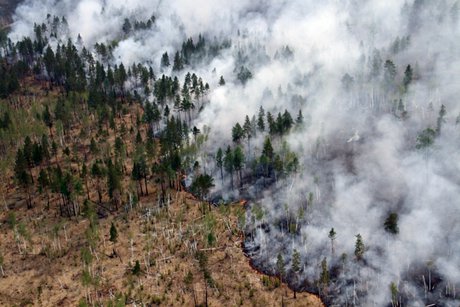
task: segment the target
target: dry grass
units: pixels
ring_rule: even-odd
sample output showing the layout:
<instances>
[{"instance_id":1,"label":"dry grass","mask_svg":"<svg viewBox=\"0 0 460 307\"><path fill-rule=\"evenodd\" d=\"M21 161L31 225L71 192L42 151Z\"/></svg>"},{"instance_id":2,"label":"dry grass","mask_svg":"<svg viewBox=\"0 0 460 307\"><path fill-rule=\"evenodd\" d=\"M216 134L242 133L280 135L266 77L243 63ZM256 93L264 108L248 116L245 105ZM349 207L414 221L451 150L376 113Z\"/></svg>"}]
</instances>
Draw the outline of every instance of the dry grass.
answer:
<instances>
[{"instance_id":1,"label":"dry grass","mask_svg":"<svg viewBox=\"0 0 460 307\"><path fill-rule=\"evenodd\" d=\"M208 268L215 285L208 289L209 305L214 306L265 306L280 305L283 295L285 304L295 306L321 306L320 301L312 295L300 294L296 300L292 300L292 292L284 286L271 290L265 287L261 281L262 275L251 269L241 249L241 237L237 227L237 212L243 208L239 205L231 205L221 208L210 208L191 198L184 192L171 191L173 200L169 207L158 208L154 197L143 199L139 206L128 213L121 213L99 221L99 239L91 269L99 284L88 288L91 303L102 304L110 300L118 293L123 293L130 297L127 303L145 304L156 303L168 306L194 306L194 295L198 304L204 304L205 289L202 274L195 256L196 251L203 250L208 257ZM81 281L83 266L79 251L86 245L84 233L90 223L83 219L67 221L56 238L52 233L52 226L58 223L61 219L43 215L36 209L32 212L23 211L18 214L26 224L31 234L31 239L27 246L27 251L21 254L13 236L13 231L2 225L0 247L5 258L5 277L0 279L0 304L5 305L41 305L46 306L75 305L85 297L86 290ZM119 237L115 244L109 241L109 229L112 222L117 226ZM131 269L136 260L140 261L142 272L140 276L133 276ZM216 238L215 243L209 247L207 236L211 228ZM192 284L186 285L184 280L189 271L193 276ZM115 248L118 257L109 257ZM0 219L5 221L5 212ZM144 214L150 210L150 217Z\"/></svg>"}]
</instances>

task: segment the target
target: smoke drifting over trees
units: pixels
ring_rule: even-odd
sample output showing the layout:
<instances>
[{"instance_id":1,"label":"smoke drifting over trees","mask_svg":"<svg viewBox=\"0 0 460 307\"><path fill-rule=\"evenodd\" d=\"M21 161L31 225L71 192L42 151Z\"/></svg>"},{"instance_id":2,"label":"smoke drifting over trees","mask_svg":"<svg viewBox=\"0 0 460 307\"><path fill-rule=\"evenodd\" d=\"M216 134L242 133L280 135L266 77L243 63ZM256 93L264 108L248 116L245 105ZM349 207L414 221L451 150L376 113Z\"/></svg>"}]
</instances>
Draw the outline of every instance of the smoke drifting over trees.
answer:
<instances>
[{"instance_id":1,"label":"smoke drifting over trees","mask_svg":"<svg viewBox=\"0 0 460 307\"><path fill-rule=\"evenodd\" d=\"M192 106L185 94L177 103L171 96L158 101L158 95L146 95L145 100L159 103L162 115L171 109L188 122L197 149L194 164L186 170L204 183L193 186L203 195L216 199L250 198L245 221L246 236L245 249L256 268L281 277L297 290L309 290L320 294L326 303L338 305L385 306L434 304L449 306L458 305L460 300L460 152L460 115L458 74L460 70L459 5L455 0L433 1L422 0L408 1L241 1L131 1L107 0L55 1L26 1L17 8L10 38L14 41L38 35L33 26L48 20L49 42L51 48L70 39L91 51L106 65L142 63L151 66L155 74L168 73L183 81L189 70L209 82L210 91L200 105ZM133 79L124 82L132 89L140 88ZM60 16L55 23L52 16Z\"/></svg>"}]
</instances>

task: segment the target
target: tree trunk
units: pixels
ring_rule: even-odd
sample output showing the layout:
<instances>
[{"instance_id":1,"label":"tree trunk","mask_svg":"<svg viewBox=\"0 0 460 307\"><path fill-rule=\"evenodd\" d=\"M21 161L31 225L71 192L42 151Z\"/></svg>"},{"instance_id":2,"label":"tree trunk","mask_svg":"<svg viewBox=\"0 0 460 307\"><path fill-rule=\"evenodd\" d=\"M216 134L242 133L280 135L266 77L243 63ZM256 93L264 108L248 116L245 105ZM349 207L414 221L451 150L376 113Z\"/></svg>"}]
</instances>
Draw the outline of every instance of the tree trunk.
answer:
<instances>
[{"instance_id":1,"label":"tree trunk","mask_svg":"<svg viewBox=\"0 0 460 307\"><path fill-rule=\"evenodd\" d=\"M233 190L234 189L233 178L233 172L230 172L231 180L231 189Z\"/></svg>"},{"instance_id":2,"label":"tree trunk","mask_svg":"<svg viewBox=\"0 0 460 307\"><path fill-rule=\"evenodd\" d=\"M26 188L27 198L27 209L32 209L32 202L30 192L28 185Z\"/></svg>"},{"instance_id":3,"label":"tree trunk","mask_svg":"<svg viewBox=\"0 0 460 307\"><path fill-rule=\"evenodd\" d=\"M87 195L87 200L91 201L89 200L91 200L90 197L88 185L88 181L86 177L85 178L85 184Z\"/></svg>"},{"instance_id":4,"label":"tree trunk","mask_svg":"<svg viewBox=\"0 0 460 307\"><path fill-rule=\"evenodd\" d=\"M208 289L206 280L204 281L205 283L205 307L208 307Z\"/></svg>"},{"instance_id":5,"label":"tree trunk","mask_svg":"<svg viewBox=\"0 0 460 307\"><path fill-rule=\"evenodd\" d=\"M100 205L102 202L102 196L101 191L99 185L97 188L98 197L98 201Z\"/></svg>"}]
</instances>

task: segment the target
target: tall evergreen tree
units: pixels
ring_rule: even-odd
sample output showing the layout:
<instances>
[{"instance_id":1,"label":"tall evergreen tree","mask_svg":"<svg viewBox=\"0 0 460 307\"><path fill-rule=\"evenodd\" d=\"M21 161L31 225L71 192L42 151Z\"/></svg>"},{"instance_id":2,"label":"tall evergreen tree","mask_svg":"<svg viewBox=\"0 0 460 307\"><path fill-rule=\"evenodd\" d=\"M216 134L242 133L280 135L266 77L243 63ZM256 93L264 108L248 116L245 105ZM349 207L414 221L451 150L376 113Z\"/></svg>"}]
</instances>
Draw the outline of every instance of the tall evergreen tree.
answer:
<instances>
[{"instance_id":1,"label":"tall evergreen tree","mask_svg":"<svg viewBox=\"0 0 460 307\"><path fill-rule=\"evenodd\" d=\"M398 214L393 212L391 213L390 213L384 223L384 229L388 232L395 235L399 233L398 220Z\"/></svg>"},{"instance_id":2,"label":"tall evergreen tree","mask_svg":"<svg viewBox=\"0 0 460 307\"><path fill-rule=\"evenodd\" d=\"M244 162L245 156L244 158L244 154L240 146L238 146L234 149L233 154L233 169L238 172L239 177L240 187L242 187L243 183L242 174L242 170Z\"/></svg>"},{"instance_id":3,"label":"tall evergreen tree","mask_svg":"<svg viewBox=\"0 0 460 307\"><path fill-rule=\"evenodd\" d=\"M224 86L226 83L223 76L220 76L219 83L220 86Z\"/></svg>"},{"instance_id":4,"label":"tall evergreen tree","mask_svg":"<svg viewBox=\"0 0 460 307\"><path fill-rule=\"evenodd\" d=\"M223 157L223 152L221 148L219 147L216 154L216 164L217 166L220 170L221 180L223 184Z\"/></svg>"},{"instance_id":5,"label":"tall evergreen tree","mask_svg":"<svg viewBox=\"0 0 460 307\"><path fill-rule=\"evenodd\" d=\"M276 267L277 271L279 277L281 282L284 280L285 274L285 262L280 252L277 257Z\"/></svg>"},{"instance_id":6,"label":"tall evergreen tree","mask_svg":"<svg viewBox=\"0 0 460 307\"><path fill-rule=\"evenodd\" d=\"M224 167L226 171L226 172L230 174L231 183L231 187L233 191L233 181L234 163L233 152L230 147L231 146L228 146L225 152L224 161Z\"/></svg>"},{"instance_id":7,"label":"tall evergreen tree","mask_svg":"<svg viewBox=\"0 0 460 307\"><path fill-rule=\"evenodd\" d=\"M408 65L404 73L404 77L403 82L404 88L406 91L409 85L412 81L413 77L413 71L410 65Z\"/></svg>"},{"instance_id":8,"label":"tall evergreen tree","mask_svg":"<svg viewBox=\"0 0 460 307\"><path fill-rule=\"evenodd\" d=\"M362 260L364 255L365 250L365 246L361 236L359 233L356 237L355 249L354 253L356 257L357 260Z\"/></svg>"},{"instance_id":9,"label":"tall evergreen tree","mask_svg":"<svg viewBox=\"0 0 460 307\"><path fill-rule=\"evenodd\" d=\"M20 186L24 189L27 195L27 208L30 209L32 208L32 204L30 192L30 189L32 182L31 176L27 170L28 166L28 163L23 151L19 148L16 155L15 166L14 165L15 178Z\"/></svg>"},{"instance_id":10,"label":"tall evergreen tree","mask_svg":"<svg viewBox=\"0 0 460 307\"><path fill-rule=\"evenodd\" d=\"M296 280L298 279L298 275L300 271L301 267L300 258L300 253L295 249L293 250L292 261L292 270L295 275ZM294 294L294 300L296 297L296 286L295 284L293 288Z\"/></svg>"},{"instance_id":11,"label":"tall evergreen tree","mask_svg":"<svg viewBox=\"0 0 460 307\"><path fill-rule=\"evenodd\" d=\"M334 255L334 242L336 238L336 233L334 229L335 228L331 228L331 230L329 232L328 236L331 242L331 254Z\"/></svg>"},{"instance_id":12,"label":"tall evergreen tree","mask_svg":"<svg viewBox=\"0 0 460 307\"><path fill-rule=\"evenodd\" d=\"M241 142L240 141L244 136L244 131L240 124L238 123L236 123L234 127L232 129L232 138L233 142L237 143Z\"/></svg>"},{"instance_id":13,"label":"tall evergreen tree","mask_svg":"<svg viewBox=\"0 0 460 307\"><path fill-rule=\"evenodd\" d=\"M324 257L321 263L321 270L319 282L322 287L323 290L321 291L325 294L326 294L330 279L329 271L326 257Z\"/></svg>"},{"instance_id":14,"label":"tall evergreen tree","mask_svg":"<svg viewBox=\"0 0 460 307\"><path fill-rule=\"evenodd\" d=\"M445 124L445 120L444 118L446 114L446 109L444 104L442 104L440 109L438 118L437 119L437 127L436 132L438 136L441 134L441 129L444 122Z\"/></svg>"},{"instance_id":15,"label":"tall evergreen tree","mask_svg":"<svg viewBox=\"0 0 460 307\"><path fill-rule=\"evenodd\" d=\"M259 130L263 132L265 129L265 120L264 122L265 114L264 107L260 106L259 113L258 112L257 126Z\"/></svg>"},{"instance_id":16,"label":"tall evergreen tree","mask_svg":"<svg viewBox=\"0 0 460 307\"><path fill-rule=\"evenodd\" d=\"M183 64L183 60L179 53L180 52L176 52L174 59L173 66L173 71L178 71L182 70L184 66Z\"/></svg>"},{"instance_id":17,"label":"tall evergreen tree","mask_svg":"<svg viewBox=\"0 0 460 307\"><path fill-rule=\"evenodd\" d=\"M166 52L162 55L161 62L161 67L168 67L170 66L170 62L169 57L167 52Z\"/></svg>"}]
</instances>

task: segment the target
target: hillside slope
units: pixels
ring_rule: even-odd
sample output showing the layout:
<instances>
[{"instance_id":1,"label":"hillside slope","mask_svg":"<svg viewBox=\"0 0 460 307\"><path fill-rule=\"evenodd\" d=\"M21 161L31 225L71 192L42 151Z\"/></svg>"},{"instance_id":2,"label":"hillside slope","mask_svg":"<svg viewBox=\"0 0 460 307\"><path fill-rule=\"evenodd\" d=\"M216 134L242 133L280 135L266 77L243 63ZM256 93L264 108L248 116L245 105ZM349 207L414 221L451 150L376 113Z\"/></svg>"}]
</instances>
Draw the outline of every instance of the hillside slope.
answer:
<instances>
[{"instance_id":1,"label":"hillside slope","mask_svg":"<svg viewBox=\"0 0 460 307\"><path fill-rule=\"evenodd\" d=\"M31 192L32 206L27 210L27 195L23 189L15 185L10 165L14 163L14 146L10 139L22 139L24 135L30 135L34 141L47 130L35 115L59 96L59 89L42 90L48 86L29 78L21 80L21 89L7 100L0 101L10 113L13 123L2 145L7 152L3 157L3 202L0 213L0 265L2 269L0 281L0 305L68 306L75 305L140 305L188 306L199 305L222 306L278 306L282 304L297 306L322 306L320 300L313 295L302 293L294 301L292 292L275 278L265 276L252 269L241 248L242 238L241 224L245 209L240 203L217 206L210 206L181 189L166 188L166 202L161 206L158 179L153 174L146 179L148 193L121 205L114 209L107 191L102 189L102 203L98 202L98 186L106 184L105 179L89 178L75 200L83 204L78 216L62 217L60 194L38 189ZM125 190L138 185L130 177L133 165L131 159L135 150L135 128L145 137L145 125L133 127L132 114L142 114L143 110L133 103L126 114L114 120L114 125L101 133L94 118L89 117L86 123L76 122L59 142L55 155L47 162L30 169L33 179L38 180L43 169L61 168L81 179L81 163L89 166L100 158L105 149L112 156L111 150L120 131L127 130L123 138L127 157L121 182ZM91 138L97 139L98 153L92 154ZM59 134L53 126L49 132L56 138ZM86 124L89 134L81 134ZM111 229L112 224L116 230L116 236ZM66 148L72 148L70 155Z\"/></svg>"}]
</instances>

